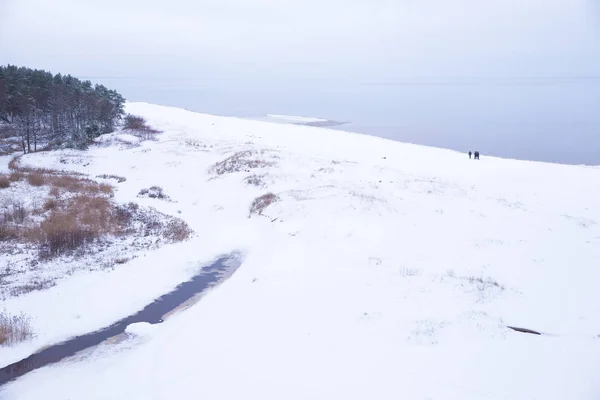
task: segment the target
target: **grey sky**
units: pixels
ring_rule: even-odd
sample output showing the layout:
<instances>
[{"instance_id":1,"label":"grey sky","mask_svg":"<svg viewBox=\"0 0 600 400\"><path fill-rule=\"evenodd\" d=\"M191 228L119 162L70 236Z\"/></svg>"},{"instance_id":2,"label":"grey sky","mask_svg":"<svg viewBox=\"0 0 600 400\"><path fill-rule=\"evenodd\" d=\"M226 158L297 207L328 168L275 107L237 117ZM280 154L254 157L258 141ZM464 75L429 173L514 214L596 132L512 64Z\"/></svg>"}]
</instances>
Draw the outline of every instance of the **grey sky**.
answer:
<instances>
[{"instance_id":1,"label":"grey sky","mask_svg":"<svg viewBox=\"0 0 600 400\"><path fill-rule=\"evenodd\" d=\"M568 127L576 127L586 144L600 145L599 139L592 139L600 123L596 110L600 100L600 0L183 0L0 0L0 64L11 63L93 78L121 91L126 97L224 114L294 113L353 120L365 131L393 138L457 148L476 140L504 155L558 160L567 159L559 154ZM542 132L556 138L549 156L511 151L509 142L519 135L527 136L522 149L530 148ZM489 133L485 141L476 135L483 130Z\"/></svg>"},{"instance_id":2,"label":"grey sky","mask_svg":"<svg viewBox=\"0 0 600 400\"><path fill-rule=\"evenodd\" d=\"M0 23L2 61L73 72L80 75L117 76L159 76L176 73L181 77L203 72L219 77L263 77L284 78L297 75L305 78L394 79L401 76L550 75L597 74L600 66L598 0L373 0L198 0L104 0L100 1L72 0L2 0L3 6Z\"/></svg>"}]
</instances>

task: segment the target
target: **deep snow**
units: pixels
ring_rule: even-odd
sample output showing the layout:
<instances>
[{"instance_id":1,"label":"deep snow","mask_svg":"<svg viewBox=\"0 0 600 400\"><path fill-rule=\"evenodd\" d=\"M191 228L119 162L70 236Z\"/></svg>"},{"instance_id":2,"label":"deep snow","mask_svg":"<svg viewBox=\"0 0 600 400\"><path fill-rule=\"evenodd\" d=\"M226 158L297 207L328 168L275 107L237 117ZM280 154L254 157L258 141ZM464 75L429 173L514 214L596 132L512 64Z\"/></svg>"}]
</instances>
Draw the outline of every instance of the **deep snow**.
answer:
<instances>
[{"instance_id":1,"label":"deep snow","mask_svg":"<svg viewBox=\"0 0 600 400\"><path fill-rule=\"evenodd\" d=\"M51 289L7 300L1 307L33 316L37 339L12 349L0 348L0 366L32 353L37 347L98 328L131 313L192 275L199 265L222 253L240 250L245 258L237 273L197 304L159 325L132 327L129 340L103 345L74 360L33 372L2 388L1 399L178 399L203 397L213 399L251 398L272 399L600 399L600 305L596 288L600 273L600 209L596 206L600 185L600 169L491 158L476 161L453 151L399 143L373 137L318 128L217 117L142 103L129 103L126 111L145 116L151 125L164 131L158 140L137 143L129 137L109 136L113 146L98 146L86 152L68 151L27 155L22 163L73 169L91 175L114 174L126 177L114 196L119 203L133 201L185 219L198 234L188 242L163 247L111 271L81 273L65 279ZM264 161L218 177L210 167L242 150L248 159ZM280 198L260 215L248 216L252 199L271 191ZM161 186L173 201L136 198L140 188ZM545 332L539 337L510 331L507 324Z\"/></svg>"}]
</instances>

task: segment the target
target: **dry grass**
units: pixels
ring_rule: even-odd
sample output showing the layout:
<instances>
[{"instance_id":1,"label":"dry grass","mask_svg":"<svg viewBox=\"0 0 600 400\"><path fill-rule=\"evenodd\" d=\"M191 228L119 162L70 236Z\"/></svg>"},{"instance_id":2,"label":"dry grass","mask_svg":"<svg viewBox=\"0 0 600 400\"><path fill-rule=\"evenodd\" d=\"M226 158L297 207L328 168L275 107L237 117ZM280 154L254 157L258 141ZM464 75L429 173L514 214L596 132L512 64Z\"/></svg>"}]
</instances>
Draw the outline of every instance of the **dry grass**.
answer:
<instances>
[{"instance_id":1,"label":"dry grass","mask_svg":"<svg viewBox=\"0 0 600 400\"><path fill-rule=\"evenodd\" d=\"M5 313L0 313L0 345L5 346L10 346L27 340L34 336L30 324L30 320L25 314L13 315Z\"/></svg>"},{"instance_id":2,"label":"dry grass","mask_svg":"<svg viewBox=\"0 0 600 400\"><path fill-rule=\"evenodd\" d=\"M9 163L8 166L11 171L15 171L19 169L19 159L18 157L14 157Z\"/></svg>"},{"instance_id":3,"label":"dry grass","mask_svg":"<svg viewBox=\"0 0 600 400\"><path fill-rule=\"evenodd\" d=\"M40 186L44 185L45 181L44 173L36 172L35 173L31 173L27 176L27 180L30 185L35 186Z\"/></svg>"},{"instance_id":4,"label":"dry grass","mask_svg":"<svg viewBox=\"0 0 600 400\"><path fill-rule=\"evenodd\" d=\"M22 172L16 171L12 171L8 179L12 182L17 182L23 180L25 176Z\"/></svg>"},{"instance_id":5,"label":"dry grass","mask_svg":"<svg viewBox=\"0 0 600 400\"><path fill-rule=\"evenodd\" d=\"M30 184L42 184L48 186L50 195L43 202L36 202L34 198L27 209L22 201L16 201L0 213L0 241L5 242L2 246L23 245L30 245L37 249L38 262L65 255L77 258L90 254L95 254L103 246L118 238L134 237L134 248L139 238L152 237L151 242L155 245L182 241L188 239L193 232L185 222L179 219L161 214L153 210L141 210L137 204L117 205L113 202L113 188L110 184L96 182L82 177L49 170L27 170L17 169L12 172ZM12 295L16 295L46 288L54 282L49 281L19 286ZM169 199L161 188L155 186L147 190L150 197ZM36 217L30 218L33 213Z\"/></svg>"},{"instance_id":6,"label":"dry grass","mask_svg":"<svg viewBox=\"0 0 600 400\"><path fill-rule=\"evenodd\" d=\"M4 221L0 221L0 242L5 241L7 241L13 239L17 237L17 232L15 228L11 225L7 223Z\"/></svg>"},{"instance_id":7,"label":"dry grass","mask_svg":"<svg viewBox=\"0 0 600 400\"><path fill-rule=\"evenodd\" d=\"M118 183L121 183L126 181L126 178L121 176L115 175L111 175L104 174L96 176L97 178L106 179L113 179L117 180Z\"/></svg>"},{"instance_id":8,"label":"dry grass","mask_svg":"<svg viewBox=\"0 0 600 400\"><path fill-rule=\"evenodd\" d=\"M174 218L168 221L164 230L164 237L169 241L174 243L184 241L190 238L193 232L189 226L182 220Z\"/></svg>"},{"instance_id":9,"label":"dry grass","mask_svg":"<svg viewBox=\"0 0 600 400\"><path fill-rule=\"evenodd\" d=\"M11 182L9 178L9 177L2 175L0 177L0 189L5 189L9 187Z\"/></svg>"},{"instance_id":10,"label":"dry grass","mask_svg":"<svg viewBox=\"0 0 600 400\"><path fill-rule=\"evenodd\" d=\"M57 188L65 190L73 193L81 191L85 185L85 180L74 176L61 175L59 176L55 176L51 178L51 185L53 188Z\"/></svg>"},{"instance_id":11,"label":"dry grass","mask_svg":"<svg viewBox=\"0 0 600 400\"><path fill-rule=\"evenodd\" d=\"M143 140L147 140L156 139L156 136L162 132L148 125L146 119L140 116L139 116L129 114L124 118L123 129L140 138Z\"/></svg>"},{"instance_id":12,"label":"dry grass","mask_svg":"<svg viewBox=\"0 0 600 400\"><path fill-rule=\"evenodd\" d=\"M103 197L97 197L81 195L66 201L62 208L55 208L51 213L39 226L39 244L41 254L45 257L50 257L69 252L89 243L103 235L118 232L120 227L113 211L113 207L109 200Z\"/></svg>"},{"instance_id":13,"label":"dry grass","mask_svg":"<svg viewBox=\"0 0 600 400\"><path fill-rule=\"evenodd\" d=\"M263 211L270 205L275 202L279 200L278 196L272 193L268 193L254 199L250 207L250 217L254 214L262 215Z\"/></svg>"},{"instance_id":14,"label":"dry grass","mask_svg":"<svg viewBox=\"0 0 600 400\"><path fill-rule=\"evenodd\" d=\"M6 223L15 222L13 223L21 224L24 222L28 214L27 209L22 201L16 200L9 206L4 210L2 217L2 221Z\"/></svg>"},{"instance_id":15,"label":"dry grass","mask_svg":"<svg viewBox=\"0 0 600 400\"><path fill-rule=\"evenodd\" d=\"M52 187L50 193L53 196L58 196L61 189L70 193L84 193L90 196L101 194L109 196L113 196L113 188L111 185L103 183L98 183L88 179L75 176L61 175L51 175L47 177L48 182Z\"/></svg>"},{"instance_id":16,"label":"dry grass","mask_svg":"<svg viewBox=\"0 0 600 400\"><path fill-rule=\"evenodd\" d=\"M49 195L58 198L60 194L60 189L57 187L52 187L49 192Z\"/></svg>"},{"instance_id":17,"label":"dry grass","mask_svg":"<svg viewBox=\"0 0 600 400\"><path fill-rule=\"evenodd\" d=\"M57 284L53 281L48 279L35 279L28 282L11 288L10 295L15 297L21 295L34 291L38 291L47 289L55 286Z\"/></svg>"},{"instance_id":18,"label":"dry grass","mask_svg":"<svg viewBox=\"0 0 600 400\"><path fill-rule=\"evenodd\" d=\"M43 206L44 211L48 211L56 209L58 205L58 201L56 199L52 198L48 198L45 202Z\"/></svg>"},{"instance_id":19,"label":"dry grass","mask_svg":"<svg viewBox=\"0 0 600 400\"><path fill-rule=\"evenodd\" d=\"M129 114L125 116L123 124L123 129L130 130L139 130L143 128L147 123L146 119L140 116L132 115L133 114Z\"/></svg>"},{"instance_id":20,"label":"dry grass","mask_svg":"<svg viewBox=\"0 0 600 400\"><path fill-rule=\"evenodd\" d=\"M99 192L105 195L112 196L113 194L113 188L111 185L107 184L99 184L98 187Z\"/></svg>"},{"instance_id":21,"label":"dry grass","mask_svg":"<svg viewBox=\"0 0 600 400\"><path fill-rule=\"evenodd\" d=\"M91 180L75 176L66 175L56 171L42 170L36 170L32 172L25 172L20 168L13 171L13 174L19 174L26 177L28 183L34 186L51 185L50 196L39 210L35 210L40 215L47 211L51 213L40 223L24 223L29 213L22 202L16 202L6 209L0 219L0 239L5 240L18 239L25 242L33 242L38 243L41 257L49 257L59 255L79 248L105 234L118 232L120 228L115 216L115 208L109 200L113 195L113 186L106 184L99 184ZM73 194L65 199L59 200L61 190Z\"/></svg>"},{"instance_id":22,"label":"dry grass","mask_svg":"<svg viewBox=\"0 0 600 400\"><path fill-rule=\"evenodd\" d=\"M138 197L146 197L160 199L169 201L170 197L164 193L164 190L160 187L157 186L153 186L147 189L143 189L138 193Z\"/></svg>"},{"instance_id":23,"label":"dry grass","mask_svg":"<svg viewBox=\"0 0 600 400\"><path fill-rule=\"evenodd\" d=\"M236 153L222 161L215 163L209 170L209 172L219 175L244 171L249 173L251 169L271 167L275 163L256 158L256 153L248 150L242 151Z\"/></svg>"},{"instance_id":24,"label":"dry grass","mask_svg":"<svg viewBox=\"0 0 600 400\"><path fill-rule=\"evenodd\" d=\"M264 175L250 175L252 176L248 176L243 180L246 184L258 187L263 187L263 188L267 186L264 179Z\"/></svg>"}]
</instances>

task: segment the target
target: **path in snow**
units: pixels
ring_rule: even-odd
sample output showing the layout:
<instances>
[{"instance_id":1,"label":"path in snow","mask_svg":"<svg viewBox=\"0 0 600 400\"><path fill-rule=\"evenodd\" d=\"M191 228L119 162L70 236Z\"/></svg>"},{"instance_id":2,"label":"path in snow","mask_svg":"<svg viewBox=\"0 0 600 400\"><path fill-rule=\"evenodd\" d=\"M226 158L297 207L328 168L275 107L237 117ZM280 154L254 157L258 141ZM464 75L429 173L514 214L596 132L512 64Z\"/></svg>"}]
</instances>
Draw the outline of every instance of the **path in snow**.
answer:
<instances>
[{"instance_id":1,"label":"path in snow","mask_svg":"<svg viewBox=\"0 0 600 400\"><path fill-rule=\"evenodd\" d=\"M230 276L240 265L239 258L235 253L220 258L215 262L204 268L190 280L179 285L171 292L162 296L135 314L116 322L107 328L87 334L81 335L67 341L46 348L22 360L0 369L0 386L29 372L60 361L66 358L71 357L84 350L95 346L109 339L125 333L134 335L142 333L147 327L144 323L155 324L160 323L172 313L190 305L208 290L218 285Z\"/></svg>"}]
</instances>

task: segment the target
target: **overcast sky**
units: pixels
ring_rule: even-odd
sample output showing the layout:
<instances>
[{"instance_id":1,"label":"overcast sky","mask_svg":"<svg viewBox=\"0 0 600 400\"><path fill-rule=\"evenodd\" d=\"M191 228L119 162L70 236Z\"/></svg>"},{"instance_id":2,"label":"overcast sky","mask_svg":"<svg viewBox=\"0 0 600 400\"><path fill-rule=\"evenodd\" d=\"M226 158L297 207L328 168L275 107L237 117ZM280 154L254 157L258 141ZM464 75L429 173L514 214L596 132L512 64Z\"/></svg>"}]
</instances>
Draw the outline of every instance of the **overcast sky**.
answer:
<instances>
[{"instance_id":1,"label":"overcast sky","mask_svg":"<svg viewBox=\"0 0 600 400\"><path fill-rule=\"evenodd\" d=\"M0 61L33 66L91 76L176 76L181 78L203 73L225 78L324 78L382 80L419 76L485 76L596 75L600 69L600 9L596 0L241 0L0 0Z\"/></svg>"},{"instance_id":2,"label":"overcast sky","mask_svg":"<svg viewBox=\"0 0 600 400\"><path fill-rule=\"evenodd\" d=\"M226 115L246 115L269 112L309 115L356 121L366 133L459 149L478 141L497 154L553 160L568 160L564 150L569 147L568 161L597 159L591 149L600 145L598 106L600 99L600 0L51 0L0 0L0 64L16 64L84 77L117 89L129 99L179 106ZM547 148L539 149L543 133ZM513 145L524 136L522 146Z\"/></svg>"}]
</instances>

